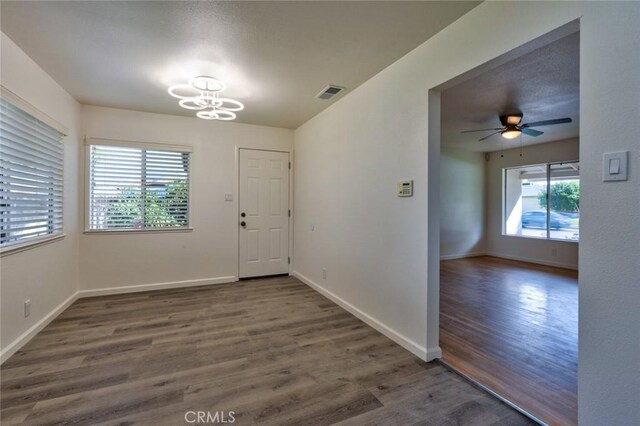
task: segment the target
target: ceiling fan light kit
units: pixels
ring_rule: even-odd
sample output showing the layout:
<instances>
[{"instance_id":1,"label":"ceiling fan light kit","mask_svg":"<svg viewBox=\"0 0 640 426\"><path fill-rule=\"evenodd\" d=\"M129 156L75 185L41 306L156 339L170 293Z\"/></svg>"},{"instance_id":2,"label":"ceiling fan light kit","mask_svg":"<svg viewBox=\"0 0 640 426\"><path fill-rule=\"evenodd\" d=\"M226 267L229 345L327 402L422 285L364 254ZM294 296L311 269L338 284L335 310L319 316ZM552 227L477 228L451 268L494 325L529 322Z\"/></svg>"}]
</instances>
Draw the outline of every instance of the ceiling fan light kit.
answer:
<instances>
[{"instance_id":1,"label":"ceiling fan light kit","mask_svg":"<svg viewBox=\"0 0 640 426\"><path fill-rule=\"evenodd\" d=\"M240 102L233 99L220 97L220 93L226 89L226 85L222 82L210 76L199 76L191 79L188 84L176 84L168 88L168 93L175 98L180 99L178 103L182 108L199 111L195 114L200 119L229 121L236 118L235 112L243 110L245 106Z\"/></svg>"},{"instance_id":2,"label":"ceiling fan light kit","mask_svg":"<svg viewBox=\"0 0 640 426\"><path fill-rule=\"evenodd\" d=\"M571 118L562 118L535 122L527 123L520 125L523 117L523 113L513 113L515 114L501 115L499 118L503 127L497 128L470 130L460 132L462 133L466 133L486 131L492 131L494 132L478 140L483 141L499 133L506 139L514 139L523 134L534 137L541 136L544 132L531 128L536 127L561 124L573 122Z\"/></svg>"},{"instance_id":3,"label":"ceiling fan light kit","mask_svg":"<svg viewBox=\"0 0 640 426\"><path fill-rule=\"evenodd\" d=\"M508 125L506 129L501 132L502 137L503 137L507 139L514 139L518 137L522 132L514 125Z\"/></svg>"}]
</instances>

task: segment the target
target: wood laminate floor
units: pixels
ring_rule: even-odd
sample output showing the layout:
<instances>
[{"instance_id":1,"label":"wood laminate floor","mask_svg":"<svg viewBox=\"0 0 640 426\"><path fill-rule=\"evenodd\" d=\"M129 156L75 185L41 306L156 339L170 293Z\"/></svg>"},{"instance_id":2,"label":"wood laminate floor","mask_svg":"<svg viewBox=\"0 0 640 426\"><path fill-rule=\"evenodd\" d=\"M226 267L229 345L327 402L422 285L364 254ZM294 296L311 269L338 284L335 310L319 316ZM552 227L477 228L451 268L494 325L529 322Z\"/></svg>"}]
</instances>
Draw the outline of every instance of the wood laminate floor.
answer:
<instances>
[{"instance_id":1,"label":"wood laminate floor","mask_svg":"<svg viewBox=\"0 0 640 426\"><path fill-rule=\"evenodd\" d=\"M578 292L577 272L490 257L478 257L441 262L440 344L445 362L548 424L557 425L573 425L577 423Z\"/></svg>"},{"instance_id":2,"label":"wood laminate floor","mask_svg":"<svg viewBox=\"0 0 640 426\"><path fill-rule=\"evenodd\" d=\"M291 276L221 285L80 299L1 366L1 424L183 425L187 411L227 412L234 411L235 424L275 424L428 425L529 425L529 420L437 363L422 361Z\"/></svg>"}]
</instances>

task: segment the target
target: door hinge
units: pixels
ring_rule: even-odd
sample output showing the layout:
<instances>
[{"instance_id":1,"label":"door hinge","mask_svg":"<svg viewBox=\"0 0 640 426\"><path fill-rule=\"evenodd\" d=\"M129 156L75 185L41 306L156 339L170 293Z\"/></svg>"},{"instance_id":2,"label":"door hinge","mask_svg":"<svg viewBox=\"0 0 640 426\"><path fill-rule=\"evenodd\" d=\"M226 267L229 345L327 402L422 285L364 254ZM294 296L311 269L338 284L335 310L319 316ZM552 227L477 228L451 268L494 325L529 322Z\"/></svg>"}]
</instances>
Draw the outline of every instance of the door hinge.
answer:
<instances>
[{"instance_id":1,"label":"door hinge","mask_svg":"<svg viewBox=\"0 0 640 426\"><path fill-rule=\"evenodd\" d=\"M289 256L288 258L288 264L292 263L291 262L291 258Z\"/></svg>"},{"instance_id":2,"label":"door hinge","mask_svg":"<svg viewBox=\"0 0 640 426\"><path fill-rule=\"evenodd\" d=\"M291 217L291 211L289 208L288 212L288 216Z\"/></svg>"},{"instance_id":3,"label":"door hinge","mask_svg":"<svg viewBox=\"0 0 640 426\"><path fill-rule=\"evenodd\" d=\"M289 162L288 165L289 169L291 169L291 162Z\"/></svg>"}]
</instances>

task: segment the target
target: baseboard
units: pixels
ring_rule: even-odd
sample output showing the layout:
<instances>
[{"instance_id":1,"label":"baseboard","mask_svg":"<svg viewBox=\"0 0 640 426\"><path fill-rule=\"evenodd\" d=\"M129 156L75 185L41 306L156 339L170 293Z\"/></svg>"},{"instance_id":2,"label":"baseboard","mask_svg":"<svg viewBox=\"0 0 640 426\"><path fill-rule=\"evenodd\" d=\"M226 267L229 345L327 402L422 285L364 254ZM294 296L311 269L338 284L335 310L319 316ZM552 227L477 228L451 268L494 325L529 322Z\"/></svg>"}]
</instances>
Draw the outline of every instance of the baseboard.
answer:
<instances>
[{"instance_id":1,"label":"baseboard","mask_svg":"<svg viewBox=\"0 0 640 426\"><path fill-rule=\"evenodd\" d=\"M438 346L434 348L427 348L426 355L426 361L431 361L433 360L442 358L442 352L441 348Z\"/></svg>"},{"instance_id":2,"label":"baseboard","mask_svg":"<svg viewBox=\"0 0 640 426\"><path fill-rule=\"evenodd\" d=\"M477 252L472 252L460 254L440 255L440 260L451 260L465 258L477 257L486 255L486 253L484 252L479 251Z\"/></svg>"},{"instance_id":3,"label":"baseboard","mask_svg":"<svg viewBox=\"0 0 640 426\"><path fill-rule=\"evenodd\" d=\"M238 281L237 276L225 276L223 277L207 278L201 279L156 283L128 286L124 286L107 288L84 290L79 290L79 297L83 298L88 297L130 293L159 290L179 288L199 286L228 283Z\"/></svg>"},{"instance_id":4,"label":"baseboard","mask_svg":"<svg viewBox=\"0 0 640 426\"><path fill-rule=\"evenodd\" d=\"M237 277L233 276L190 280L148 284L88 290L82 290L78 291L54 309L42 319L11 343L4 349L0 353L0 364L3 363L28 342L74 302L78 299L82 298L98 296L139 292L146 291L189 287L218 284L233 282L237 281Z\"/></svg>"},{"instance_id":5,"label":"baseboard","mask_svg":"<svg viewBox=\"0 0 640 426\"><path fill-rule=\"evenodd\" d=\"M312 288L367 324L383 334L423 360L434 359L439 356L439 347L430 354L429 354L425 347L421 346L415 342L372 317L335 294L324 288L305 276L295 271L291 274Z\"/></svg>"},{"instance_id":6,"label":"baseboard","mask_svg":"<svg viewBox=\"0 0 640 426\"><path fill-rule=\"evenodd\" d=\"M485 255L500 258L524 262L537 264L573 270L578 270L578 265L559 262L550 261L531 258L520 256L506 255L501 253L491 252L486 252Z\"/></svg>"},{"instance_id":7,"label":"baseboard","mask_svg":"<svg viewBox=\"0 0 640 426\"><path fill-rule=\"evenodd\" d=\"M4 349L0 353L0 365L12 356L16 352L27 343L38 333L43 329L74 302L78 299L79 295L78 292L76 292L55 308L39 321L12 342Z\"/></svg>"}]
</instances>

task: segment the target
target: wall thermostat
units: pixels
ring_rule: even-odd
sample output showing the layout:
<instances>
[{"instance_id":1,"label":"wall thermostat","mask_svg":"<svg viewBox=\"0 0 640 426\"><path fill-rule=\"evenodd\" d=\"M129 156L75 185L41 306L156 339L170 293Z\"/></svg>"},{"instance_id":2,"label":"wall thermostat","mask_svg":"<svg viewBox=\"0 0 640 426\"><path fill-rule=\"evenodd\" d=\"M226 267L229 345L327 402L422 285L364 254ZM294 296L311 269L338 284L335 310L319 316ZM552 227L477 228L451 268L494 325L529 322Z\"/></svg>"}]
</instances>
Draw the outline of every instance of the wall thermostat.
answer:
<instances>
[{"instance_id":1,"label":"wall thermostat","mask_svg":"<svg viewBox=\"0 0 640 426\"><path fill-rule=\"evenodd\" d=\"M412 197L413 193L413 180L401 180L397 182L397 195L400 197Z\"/></svg>"}]
</instances>

